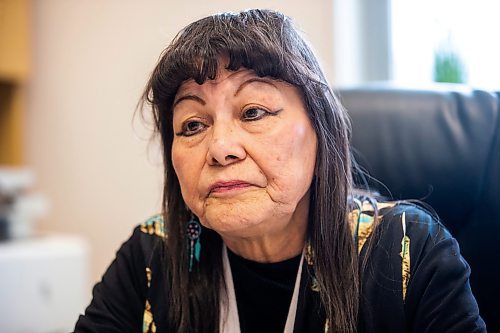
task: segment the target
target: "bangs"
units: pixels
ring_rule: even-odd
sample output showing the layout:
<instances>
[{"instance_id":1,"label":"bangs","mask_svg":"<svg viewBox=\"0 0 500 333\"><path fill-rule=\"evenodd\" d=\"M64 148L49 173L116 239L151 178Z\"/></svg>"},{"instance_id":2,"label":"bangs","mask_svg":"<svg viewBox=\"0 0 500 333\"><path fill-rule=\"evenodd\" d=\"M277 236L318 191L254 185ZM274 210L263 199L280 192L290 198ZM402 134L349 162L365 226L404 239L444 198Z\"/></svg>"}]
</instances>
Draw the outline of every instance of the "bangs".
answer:
<instances>
[{"instance_id":1,"label":"bangs","mask_svg":"<svg viewBox=\"0 0 500 333\"><path fill-rule=\"evenodd\" d=\"M310 50L287 17L279 13L273 13L270 17L269 12L264 13L258 10L235 13L223 13L202 19L191 24L178 34L172 43L164 52L151 78L150 86L154 104L166 106L171 103L180 85L186 80L193 79L196 83L201 84L208 80L216 79L222 64L226 70L235 71L243 68L252 70L260 77L266 76L285 81L299 87L312 82L321 83L325 82L317 76L317 69L311 68L316 62L308 63L307 59L314 57Z\"/></svg>"},{"instance_id":2,"label":"bangs","mask_svg":"<svg viewBox=\"0 0 500 333\"><path fill-rule=\"evenodd\" d=\"M239 40L231 40L231 43L225 43L215 37L208 40L209 47L202 50L198 49L193 52L188 48L182 48L175 60L172 63L172 70L167 77L174 78L178 78L182 80L193 79L197 84L202 84L207 80L213 80L217 78L219 70L223 68L230 71L236 71L242 68L253 70L259 77L268 76L278 79L285 79L285 72L280 56L271 50L267 49L258 49L242 42L241 44Z\"/></svg>"}]
</instances>

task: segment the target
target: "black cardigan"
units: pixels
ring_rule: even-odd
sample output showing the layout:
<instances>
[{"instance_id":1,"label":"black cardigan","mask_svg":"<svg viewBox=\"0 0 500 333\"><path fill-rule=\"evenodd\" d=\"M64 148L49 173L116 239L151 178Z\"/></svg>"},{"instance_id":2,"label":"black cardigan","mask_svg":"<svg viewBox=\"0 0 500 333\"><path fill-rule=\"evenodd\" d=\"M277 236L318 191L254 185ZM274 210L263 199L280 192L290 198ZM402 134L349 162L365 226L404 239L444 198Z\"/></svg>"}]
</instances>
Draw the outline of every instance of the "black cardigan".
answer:
<instances>
[{"instance_id":1,"label":"black cardigan","mask_svg":"<svg viewBox=\"0 0 500 333\"><path fill-rule=\"evenodd\" d=\"M421 208L407 204L398 204L380 208L381 221L375 233L371 232L373 221L372 212L355 210L350 215L360 253L360 263L366 254L365 240L375 236L374 244L362 277L358 332L468 332L486 332L485 324L480 317L478 308L469 286L470 267L461 256L457 242L435 218ZM93 288L93 300L76 324L75 332L168 332L166 292L162 280L162 263L159 253L163 245L163 222L160 216L155 216L136 228L129 240L124 243L100 282ZM305 258L294 332L325 332L325 319L315 281L313 268ZM402 227L403 212L405 216L405 228Z\"/></svg>"}]
</instances>

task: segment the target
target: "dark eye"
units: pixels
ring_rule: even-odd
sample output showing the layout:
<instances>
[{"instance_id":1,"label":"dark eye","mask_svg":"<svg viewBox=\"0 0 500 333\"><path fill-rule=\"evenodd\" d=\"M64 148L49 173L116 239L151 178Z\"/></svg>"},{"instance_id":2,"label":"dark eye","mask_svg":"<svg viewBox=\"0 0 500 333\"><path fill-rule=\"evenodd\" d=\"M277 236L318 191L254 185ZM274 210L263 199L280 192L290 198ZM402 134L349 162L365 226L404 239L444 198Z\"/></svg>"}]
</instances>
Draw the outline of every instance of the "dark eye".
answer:
<instances>
[{"instance_id":1,"label":"dark eye","mask_svg":"<svg viewBox=\"0 0 500 333\"><path fill-rule=\"evenodd\" d=\"M202 122L198 121L190 120L192 121L185 122L182 127L182 131L177 135L187 136L191 136L196 134L202 131L205 127L205 126Z\"/></svg>"},{"instance_id":2,"label":"dark eye","mask_svg":"<svg viewBox=\"0 0 500 333\"><path fill-rule=\"evenodd\" d=\"M255 107L251 107L253 108L246 109L243 113L242 117L244 121L251 121L258 120L269 114L269 112L260 108Z\"/></svg>"}]
</instances>

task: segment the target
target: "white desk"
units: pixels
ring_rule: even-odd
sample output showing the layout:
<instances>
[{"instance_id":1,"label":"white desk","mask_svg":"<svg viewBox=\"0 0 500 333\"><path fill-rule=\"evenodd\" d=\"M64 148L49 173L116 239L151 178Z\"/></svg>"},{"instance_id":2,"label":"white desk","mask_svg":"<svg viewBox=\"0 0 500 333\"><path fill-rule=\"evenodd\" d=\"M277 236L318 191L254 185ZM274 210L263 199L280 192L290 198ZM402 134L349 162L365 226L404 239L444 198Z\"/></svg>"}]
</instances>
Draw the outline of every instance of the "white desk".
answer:
<instances>
[{"instance_id":1,"label":"white desk","mask_svg":"<svg viewBox=\"0 0 500 333\"><path fill-rule=\"evenodd\" d=\"M89 300L90 294L88 288L89 270L88 266L89 250L88 243L79 237L63 235L53 235L5 242L0 242L0 332L17 333L52 333L72 331L79 314L83 311Z\"/></svg>"}]
</instances>

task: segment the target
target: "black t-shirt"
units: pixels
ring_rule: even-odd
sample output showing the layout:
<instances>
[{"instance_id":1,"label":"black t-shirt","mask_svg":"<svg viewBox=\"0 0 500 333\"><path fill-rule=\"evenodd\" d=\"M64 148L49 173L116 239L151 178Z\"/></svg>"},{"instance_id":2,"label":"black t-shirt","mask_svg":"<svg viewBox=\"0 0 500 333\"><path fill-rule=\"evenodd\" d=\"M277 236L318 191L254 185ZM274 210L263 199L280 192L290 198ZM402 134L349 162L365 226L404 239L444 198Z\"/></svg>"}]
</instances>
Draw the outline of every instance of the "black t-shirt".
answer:
<instances>
[{"instance_id":1,"label":"black t-shirt","mask_svg":"<svg viewBox=\"0 0 500 333\"><path fill-rule=\"evenodd\" d=\"M301 255L295 257L284 261L275 263L260 263L248 260L235 254L228 249L228 256L232 272L241 330L242 333L259 332L283 332L285 325L296 279L298 268L300 263Z\"/></svg>"}]
</instances>

